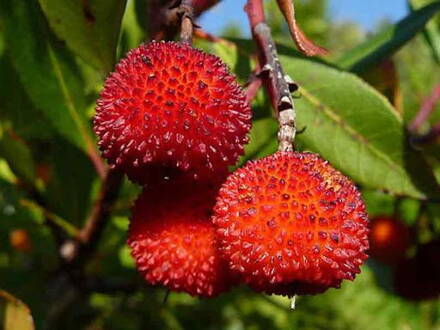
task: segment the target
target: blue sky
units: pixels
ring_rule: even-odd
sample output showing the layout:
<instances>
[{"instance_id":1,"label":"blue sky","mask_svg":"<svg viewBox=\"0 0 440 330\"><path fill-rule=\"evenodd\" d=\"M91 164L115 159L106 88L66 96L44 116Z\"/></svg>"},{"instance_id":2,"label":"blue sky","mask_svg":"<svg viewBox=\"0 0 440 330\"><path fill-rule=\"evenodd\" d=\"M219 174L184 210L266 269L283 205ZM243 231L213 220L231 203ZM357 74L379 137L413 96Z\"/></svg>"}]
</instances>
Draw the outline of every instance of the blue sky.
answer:
<instances>
[{"instance_id":1,"label":"blue sky","mask_svg":"<svg viewBox=\"0 0 440 330\"><path fill-rule=\"evenodd\" d=\"M368 31L372 30L380 20L385 19L395 21L405 16L407 12L406 0L329 0L330 17L335 20L348 20L357 22ZM244 0L222 0L218 5L204 15L200 22L202 27L206 30L212 33L217 33L228 23L232 21L241 25L244 31L248 31L247 19L242 9L246 1Z\"/></svg>"}]
</instances>

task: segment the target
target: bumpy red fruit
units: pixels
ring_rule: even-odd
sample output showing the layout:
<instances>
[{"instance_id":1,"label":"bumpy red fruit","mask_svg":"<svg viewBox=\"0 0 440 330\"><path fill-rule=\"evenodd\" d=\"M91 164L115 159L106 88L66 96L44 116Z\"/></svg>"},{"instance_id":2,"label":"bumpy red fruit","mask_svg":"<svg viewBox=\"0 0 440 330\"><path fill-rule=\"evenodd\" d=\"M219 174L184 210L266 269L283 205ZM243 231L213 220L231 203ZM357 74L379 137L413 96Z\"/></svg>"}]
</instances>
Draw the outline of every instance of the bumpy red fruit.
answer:
<instances>
[{"instance_id":1,"label":"bumpy red fruit","mask_svg":"<svg viewBox=\"0 0 440 330\"><path fill-rule=\"evenodd\" d=\"M364 204L354 184L344 176L315 154L308 153L279 152L268 157L249 163L229 176L220 190L214 210L213 221L217 229L216 234L222 254L229 264L230 268L255 290L286 295L320 293L331 287L338 287L343 279L353 280L367 256L365 252L368 248L368 222Z\"/></svg>"},{"instance_id":2,"label":"bumpy red fruit","mask_svg":"<svg viewBox=\"0 0 440 330\"><path fill-rule=\"evenodd\" d=\"M218 57L193 48L188 44L171 42L150 42L130 51L126 58L122 59L107 79L103 90L97 104L96 115L94 119L94 129L99 138L99 145L103 155L112 166L117 166L126 172L131 179L143 184L156 177L175 175L184 172L196 178L208 177L215 172L225 172L228 165L232 165L243 152L243 147L248 141L247 134L250 128L251 111L242 90L226 66Z\"/></svg>"},{"instance_id":3,"label":"bumpy red fruit","mask_svg":"<svg viewBox=\"0 0 440 330\"><path fill-rule=\"evenodd\" d=\"M395 264L404 258L407 250L410 244L410 232L408 227L400 221L389 217L380 216L373 219L370 224L369 240L370 244L369 254L376 259L386 264Z\"/></svg>"},{"instance_id":4,"label":"bumpy red fruit","mask_svg":"<svg viewBox=\"0 0 440 330\"><path fill-rule=\"evenodd\" d=\"M215 196L218 189L205 186L193 186L189 184L176 184L163 185L155 189L146 189L134 204L130 225L128 243L139 270L147 282L153 285L163 285L171 290L186 292L192 295L212 297L230 288L232 281L225 263L221 258L216 247L214 227L209 220L215 201Z\"/></svg>"}]
</instances>

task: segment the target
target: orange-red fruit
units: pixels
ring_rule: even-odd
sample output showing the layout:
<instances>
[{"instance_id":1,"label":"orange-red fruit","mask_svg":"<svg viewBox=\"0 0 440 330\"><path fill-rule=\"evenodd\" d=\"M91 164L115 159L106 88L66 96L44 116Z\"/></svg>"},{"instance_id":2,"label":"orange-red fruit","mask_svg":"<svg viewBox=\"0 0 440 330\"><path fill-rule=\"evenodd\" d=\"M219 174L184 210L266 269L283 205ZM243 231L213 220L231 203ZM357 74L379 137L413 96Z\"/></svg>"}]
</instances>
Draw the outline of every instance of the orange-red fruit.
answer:
<instances>
[{"instance_id":1,"label":"orange-red fruit","mask_svg":"<svg viewBox=\"0 0 440 330\"><path fill-rule=\"evenodd\" d=\"M244 94L233 75L228 72L228 68L218 57L196 49L185 43L167 42L150 42L132 50L117 65L115 71L109 75L97 104L96 115L94 119L94 129L99 138L99 145L103 155L112 166L117 166L126 172L132 180L145 184L152 178L177 175L183 172L194 178L206 178L215 173L221 172L225 173L228 165L233 165L243 152L243 147L248 141L247 135L251 125L251 111Z\"/></svg>"},{"instance_id":2,"label":"orange-red fruit","mask_svg":"<svg viewBox=\"0 0 440 330\"><path fill-rule=\"evenodd\" d=\"M147 282L153 285L163 285L171 290L186 292L192 295L211 297L215 296L229 289L232 282L225 263L221 259L216 247L214 227L209 220L215 202L215 198L218 188L173 183L160 186L155 189L145 189L134 205L129 230L128 243L139 270Z\"/></svg>"},{"instance_id":3,"label":"orange-red fruit","mask_svg":"<svg viewBox=\"0 0 440 330\"><path fill-rule=\"evenodd\" d=\"M380 216L373 219L370 223L370 227L369 240L370 244L369 255L370 255L379 261L386 264L394 264L403 259L410 244L410 232L408 227L400 221L389 217Z\"/></svg>"},{"instance_id":4,"label":"orange-red fruit","mask_svg":"<svg viewBox=\"0 0 440 330\"><path fill-rule=\"evenodd\" d=\"M27 231L23 229L13 229L9 234L10 245L16 250L22 252L30 252L32 249L32 242Z\"/></svg>"},{"instance_id":5,"label":"orange-red fruit","mask_svg":"<svg viewBox=\"0 0 440 330\"><path fill-rule=\"evenodd\" d=\"M224 257L229 263L230 268L241 276L242 280L258 291L288 295L321 293L330 287L338 287L343 279L353 280L367 256L365 252L368 248L368 222L364 204L354 184L348 179L315 154L309 153L277 152L276 154L249 163L229 176L220 190L214 212L213 221L217 229L216 234Z\"/></svg>"}]
</instances>

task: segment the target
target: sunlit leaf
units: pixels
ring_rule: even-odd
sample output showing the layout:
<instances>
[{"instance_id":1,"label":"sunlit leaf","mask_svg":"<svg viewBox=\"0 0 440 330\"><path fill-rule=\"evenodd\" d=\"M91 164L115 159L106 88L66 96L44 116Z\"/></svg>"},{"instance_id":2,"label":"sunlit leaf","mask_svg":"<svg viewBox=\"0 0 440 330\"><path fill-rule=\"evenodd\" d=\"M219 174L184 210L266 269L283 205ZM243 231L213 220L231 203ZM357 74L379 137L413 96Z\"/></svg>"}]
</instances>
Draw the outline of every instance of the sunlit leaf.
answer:
<instances>
[{"instance_id":1,"label":"sunlit leaf","mask_svg":"<svg viewBox=\"0 0 440 330\"><path fill-rule=\"evenodd\" d=\"M343 55L336 63L340 67L345 68L358 73L363 72L367 70L382 60L391 56L424 28L426 24L440 9L440 2L438 1L411 13L401 21L388 27L382 32L372 37L352 50Z\"/></svg>"},{"instance_id":2,"label":"sunlit leaf","mask_svg":"<svg viewBox=\"0 0 440 330\"><path fill-rule=\"evenodd\" d=\"M301 98L296 100L297 110L297 126L307 128L303 134L298 135L298 140L304 143L306 147L318 152L326 159L357 182L367 187L385 190L398 195L405 195L417 198L425 198L431 195L439 196L439 189L431 170L420 154L413 150L406 141L405 128L400 117L385 98L354 75L311 61L295 58L289 58L282 56L285 70L299 83Z\"/></svg>"},{"instance_id":3,"label":"sunlit leaf","mask_svg":"<svg viewBox=\"0 0 440 330\"><path fill-rule=\"evenodd\" d=\"M0 290L0 307L4 308L3 316L4 315L2 322L0 324L2 324L4 330L31 330L35 329L34 322L30 310L24 303L5 291Z\"/></svg>"}]
</instances>

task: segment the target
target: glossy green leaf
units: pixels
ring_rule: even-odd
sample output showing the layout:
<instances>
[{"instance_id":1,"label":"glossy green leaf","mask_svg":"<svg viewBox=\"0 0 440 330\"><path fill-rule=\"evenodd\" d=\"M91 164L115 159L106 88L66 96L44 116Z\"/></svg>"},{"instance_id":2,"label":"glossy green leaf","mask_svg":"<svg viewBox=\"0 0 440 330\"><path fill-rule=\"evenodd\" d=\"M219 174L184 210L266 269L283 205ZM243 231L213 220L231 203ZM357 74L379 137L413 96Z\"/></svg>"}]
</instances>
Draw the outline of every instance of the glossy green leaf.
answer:
<instances>
[{"instance_id":1,"label":"glossy green leaf","mask_svg":"<svg viewBox=\"0 0 440 330\"><path fill-rule=\"evenodd\" d=\"M27 93L36 107L41 110L59 134L63 136L71 142L82 148L93 144L90 130L85 113L85 105L83 89L83 84L72 58L63 46L55 41L48 32L42 15L35 0L23 1L4 0L0 4L7 45L16 70Z\"/></svg>"},{"instance_id":2,"label":"glossy green leaf","mask_svg":"<svg viewBox=\"0 0 440 330\"><path fill-rule=\"evenodd\" d=\"M385 98L354 75L318 63L303 59L281 57L285 69L299 84L301 97L296 100L298 127L306 127L305 131L296 138L310 149L319 153L336 167L359 183L367 187L385 190L398 195L405 195L417 198L425 198L432 195L439 196L439 189L431 170L420 154L410 148L406 141L405 130L402 120Z\"/></svg>"},{"instance_id":3,"label":"glossy green leaf","mask_svg":"<svg viewBox=\"0 0 440 330\"><path fill-rule=\"evenodd\" d=\"M51 27L60 39L66 41L67 45L78 55L82 57L85 61L98 69L101 73L106 74L111 70L115 63L116 49L122 18L126 4L126 0L87 0L83 1L71 0L62 1L56 0L39 0L42 8L48 20Z\"/></svg>"},{"instance_id":4,"label":"glossy green leaf","mask_svg":"<svg viewBox=\"0 0 440 330\"><path fill-rule=\"evenodd\" d=\"M357 73L364 72L382 60L391 56L400 48L404 45L425 27L426 23L440 10L440 0L411 13L407 17L395 24L388 27L382 32L371 38L347 53L337 60L336 64L341 67Z\"/></svg>"},{"instance_id":5,"label":"glossy green leaf","mask_svg":"<svg viewBox=\"0 0 440 330\"><path fill-rule=\"evenodd\" d=\"M1 135L0 142L0 157L4 158L7 161L9 166L16 176L24 181L32 184L35 179L35 166L30 149L18 136L14 136L10 131L6 131Z\"/></svg>"},{"instance_id":6,"label":"glossy green leaf","mask_svg":"<svg viewBox=\"0 0 440 330\"><path fill-rule=\"evenodd\" d=\"M5 291L0 290L0 305L4 308L2 324L3 325L2 329L7 330L31 330L35 329L34 322L31 313L29 309L24 303Z\"/></svg>"}]
</instances>

